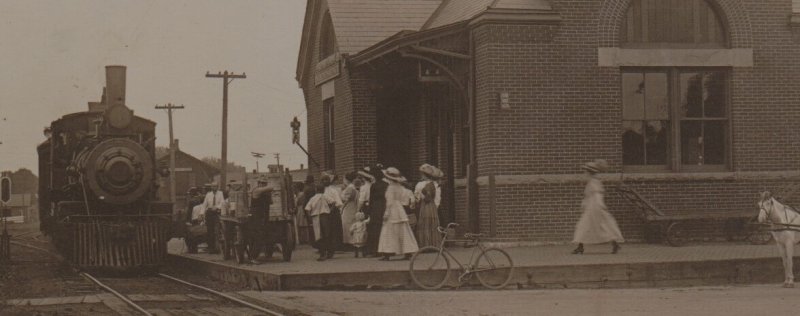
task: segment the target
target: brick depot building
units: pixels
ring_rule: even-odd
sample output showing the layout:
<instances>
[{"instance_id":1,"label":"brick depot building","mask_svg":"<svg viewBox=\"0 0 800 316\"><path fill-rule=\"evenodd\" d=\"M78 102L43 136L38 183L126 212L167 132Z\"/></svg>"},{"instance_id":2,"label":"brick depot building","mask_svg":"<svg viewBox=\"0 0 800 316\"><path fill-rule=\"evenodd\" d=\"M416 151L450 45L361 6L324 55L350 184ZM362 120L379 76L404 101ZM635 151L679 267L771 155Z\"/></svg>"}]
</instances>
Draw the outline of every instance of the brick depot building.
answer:
<instances>
[{"instance_id":1,"label":"brick depot building","mask_svg":"<svg viewBox=\"0 0 800 316\"><path fill-rule=\"evenodd\" d=\"M579 217L584 181L578 166L593 159L606 159L612 167L603 177L607 187L607 203L629 241L642 239L644 223L636 209L617 194L614 189L620 182L634 188L664 212L694 213L754 210L759 190L787 188L800 174L800 9L799 0L308 0L296 77L306 97L308 150L319 166L310 164L312 174L331 168L339 175L378 161L416 179L416 167L426 162L440 166L448 176L444 184L443 220L455 220L468 229L490 234L495 241L563 242L571 240L573 228Z\"/></svg>"}]
</instances>

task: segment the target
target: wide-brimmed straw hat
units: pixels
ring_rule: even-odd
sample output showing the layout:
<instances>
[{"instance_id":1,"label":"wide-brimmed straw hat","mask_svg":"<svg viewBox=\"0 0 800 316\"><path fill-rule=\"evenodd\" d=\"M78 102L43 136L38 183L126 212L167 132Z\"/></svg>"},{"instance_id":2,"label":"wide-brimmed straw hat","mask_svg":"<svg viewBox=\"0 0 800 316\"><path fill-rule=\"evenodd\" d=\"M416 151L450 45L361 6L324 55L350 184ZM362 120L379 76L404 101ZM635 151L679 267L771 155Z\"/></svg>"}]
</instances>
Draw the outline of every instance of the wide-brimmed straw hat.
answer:
<instances>
[{"instance_id":1,"label":"wide-brimmed straw hat","mask_svg":"<svg viewBox=\"0 0 800 316\"><path fill-rule=\"evenodd\" d=\"M375 177L371 174L371 170L370 167L365 167L361 170L357 171L357 174L363 177L368 179L372 182L376 181L375 180Z\"/></svg>"},{"instance_id":2,"label":"wide-brimmed straw hat","mask_svg":"<svg viewBox=\"0 0 800 316\"><path fill-rule=\"evenodd\" d=\"M327 178L327 181L333 182L336 178L336 175L330 170L325 171L321 172L321 177L320 181L325 181Z\"/></svg>"},{"instance_id":3,"label":"wide-brimmed straw hat","mask_svg":"<svg viewBox=\"0 0 800 316\"><path fill-rule=\"evenodd\" d=\"M595 160L587 163L582 166L581 165L581 169L591 172L596 173L600 173L605 171L608 169L608 165L606 161L603 159L597 159Z\"/></svg>"},{"instance_id":4,"label":"wide-brimmed straw hat","mask_svg":"<svg viewBox=\"0 0 800 316\"><path fill-rule=\"evenodd\" d=\"M406 178L402 175L398 169L394 167L390 167L383 170L382 171L386 179L397 182L405 182Z\"/></svg>"},{"instance_id":5,"label":"wide-brimmed straw hat","mask_svg":"<svg viewBox=\"0 0 800 316\"><path fill-rule=\"evenodd\" d=\"M444 177L444 173L438 168L432 165L425 163L419 167L419 171L425 174L430 177L438 179Z\"/></svg>"}]
</instances>

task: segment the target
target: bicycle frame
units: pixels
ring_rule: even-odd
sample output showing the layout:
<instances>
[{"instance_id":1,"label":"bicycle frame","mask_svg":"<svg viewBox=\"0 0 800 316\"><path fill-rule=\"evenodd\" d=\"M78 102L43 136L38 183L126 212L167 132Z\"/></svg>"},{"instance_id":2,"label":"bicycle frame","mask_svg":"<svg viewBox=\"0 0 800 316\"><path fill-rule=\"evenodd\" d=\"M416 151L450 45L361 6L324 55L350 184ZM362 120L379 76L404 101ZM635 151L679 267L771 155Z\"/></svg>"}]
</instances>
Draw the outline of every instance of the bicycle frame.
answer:
<instances>
[{"instance_id":1,"label":"bicycle frame","mask_svg":"<svg viewBox=\"0 0 800 316\"><path fill-rule=\"evenodd\" d=\"M480 237L476 237L473 239L447 239L447 235L446 231L438 248L439 252L442 256L447 256L451 259L458 265L461 272L458 278L459 283L463 283L466 276L470 276L475 273L486 270L491 270L494 268L476 270L472 263L477 259L476 253L479 255L487 250L480 242ZM451 253L445 246L447 241L454 242L467 242L472 243L475 245L466 264L462 264L458 258Z\"/></svg>"}]
</instances>

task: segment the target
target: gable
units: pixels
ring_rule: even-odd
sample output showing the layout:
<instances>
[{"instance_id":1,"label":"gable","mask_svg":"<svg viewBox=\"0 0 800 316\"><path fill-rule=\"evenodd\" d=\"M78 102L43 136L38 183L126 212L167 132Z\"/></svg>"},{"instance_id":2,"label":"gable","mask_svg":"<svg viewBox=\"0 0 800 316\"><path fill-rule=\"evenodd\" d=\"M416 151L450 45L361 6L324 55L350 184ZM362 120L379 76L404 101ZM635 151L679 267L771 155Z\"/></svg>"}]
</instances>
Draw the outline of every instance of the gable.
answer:
<instances>
[{"instance_id":1,"label":"gable","mask_svg":"<svg viewBox=\"0 0 800 316\"><path fill-rule=\"evenodd\" d=\"M316 43L319 39L320 24L325 12L330 12L335 34L338 53L352 55L372 46L385 39L402 31L419 31L426 22L441 4L443 0L308 0L298 61L296 78L300 83L309 70L316 65L318 56L313 56L313 51Z\"/></svg>"},{"instance_id":2,"label":"gable","mask_svg":"<svg viewBox=\"0 0 800 316\"><path fill-rule=\"evenodd\" d=\"M368 0L364 1L342 0L328 0L328 4L335 30L339 52L345 54L355 54L401 31L406 30L419 31L425 23L441 3L441 0Z\"/></svg>"}]
</instances>

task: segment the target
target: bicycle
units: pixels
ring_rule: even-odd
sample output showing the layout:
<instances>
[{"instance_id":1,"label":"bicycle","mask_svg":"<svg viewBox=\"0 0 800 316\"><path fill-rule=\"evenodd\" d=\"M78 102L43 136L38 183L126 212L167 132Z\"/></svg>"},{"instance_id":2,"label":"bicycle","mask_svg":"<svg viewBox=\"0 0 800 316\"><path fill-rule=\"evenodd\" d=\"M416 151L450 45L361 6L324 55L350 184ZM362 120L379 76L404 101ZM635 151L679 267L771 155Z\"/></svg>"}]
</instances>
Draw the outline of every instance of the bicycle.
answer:
<instances>
[{"instance_id":1,"label":"bicycle","mask_svg":"<svg viewBox=\"0 0 800 316\"><path fill-rule=\"evenodd\" d=\"M433 290L441 288L449 279L451 269L450 258L457 264L461 272L457 279L459 287L471 279L472 275L476 275L480 283L484 286L491 289L503 289L509 282L513 274L513 261L506 251L493 247L484 247L480 242L481 234L466 233L464 237L468 240L447 240L447 230L459 226L455 223L448 223L447 228L437 227L438 231L444 236L439 247L431 246L423 247L411 258L409 270L412 279L417 286L424 289ZM474 247L468 263L464 265L451 253L444 247L447 241L455 241L470 242Z\"/></svg>"}]
</instances>

